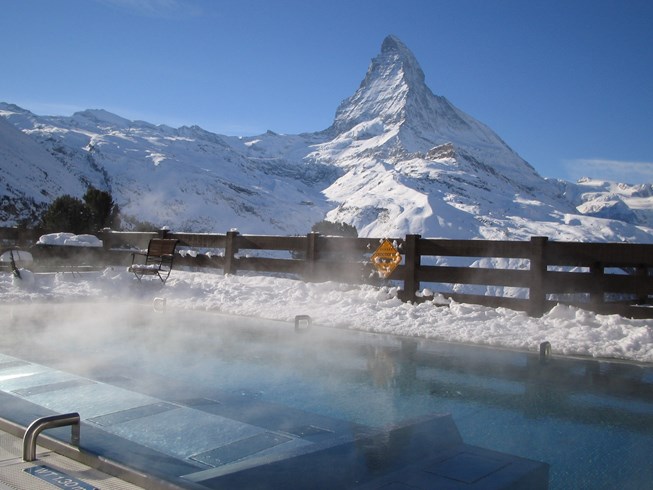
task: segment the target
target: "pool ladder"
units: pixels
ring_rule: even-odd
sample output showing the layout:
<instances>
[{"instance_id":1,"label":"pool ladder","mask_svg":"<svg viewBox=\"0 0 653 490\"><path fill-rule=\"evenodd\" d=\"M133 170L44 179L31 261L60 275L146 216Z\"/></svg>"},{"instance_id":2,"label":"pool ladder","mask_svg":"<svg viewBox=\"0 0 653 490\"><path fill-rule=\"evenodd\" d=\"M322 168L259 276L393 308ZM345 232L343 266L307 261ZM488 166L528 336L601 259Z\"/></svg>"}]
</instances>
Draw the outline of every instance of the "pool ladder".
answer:
<instances>
[{"instance_id":1,"label":"pool ladder","mask_svg":"<svg viewBox=\"0 0 653 490\"><path fill-rule=\"evenodd\" d=\"M71 444L75 446L79 446L80 436L80 417L77 412L43 417L36 420L29 425L26 430L23 439L23 461L30 462L36 460L36 448L38 435L44 430L52 428L67 426L71 425Z\"/></svg>"}]
</instances>

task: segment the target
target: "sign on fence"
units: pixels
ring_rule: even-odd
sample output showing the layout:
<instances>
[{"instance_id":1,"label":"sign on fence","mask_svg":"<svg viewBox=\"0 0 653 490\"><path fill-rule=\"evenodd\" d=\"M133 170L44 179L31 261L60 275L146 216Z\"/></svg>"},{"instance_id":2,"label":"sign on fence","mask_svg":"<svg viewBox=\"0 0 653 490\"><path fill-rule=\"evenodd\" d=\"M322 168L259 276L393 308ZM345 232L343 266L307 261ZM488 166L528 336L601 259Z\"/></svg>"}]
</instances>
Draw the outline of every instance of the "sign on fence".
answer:
<instances>
[{"instance_id":1,"label":"sign on fence","mask_svg":"<svg viewBox=\"0 0 653 490\"><path fill-rule=\"evenodd\" d=\"M390 242L386 238L371 256L371 262L376 269L378 274L382 278L387 278L401 262L402 259L400 254Z\"/></svg>"}]
</instances>

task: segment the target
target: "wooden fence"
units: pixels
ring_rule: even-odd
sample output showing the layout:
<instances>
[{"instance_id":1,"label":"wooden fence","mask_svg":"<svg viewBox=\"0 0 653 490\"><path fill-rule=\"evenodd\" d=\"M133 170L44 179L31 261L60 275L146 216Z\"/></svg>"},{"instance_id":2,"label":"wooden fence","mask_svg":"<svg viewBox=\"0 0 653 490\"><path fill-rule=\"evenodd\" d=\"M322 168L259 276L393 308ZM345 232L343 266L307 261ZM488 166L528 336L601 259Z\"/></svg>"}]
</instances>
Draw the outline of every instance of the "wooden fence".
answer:
<instances>
[{"instance_id":1,"label":"wooden fence","mask_svg":"<svg viewBox=\"0 0 653 490\"><path fill-rule=\"evenodd\" d=\"M390 240L402 255L402 262L386 280L378 279L369 257L380 244L381 239L324 236L313 233L303 236L266 236L242 235L235 231L219 234L175 233L164 230L156 232L119 232L104 230L96 234L103 242L103 248L88 248L32 245L43 231L0 228L0 244L28 247L35 257L35 270L64 270L83 267L127 266L131 260L131 250L145 248L150 238L159 236L180 239L175 265L196 268L220 269L226 274L237 274L239 270L275 274L287 274L309 281L331 280L345 282L381 284L387 281L399 285L401 300L418 302L432 299L424 288L457 301L525 311L534 316L540 316L558 303L572 304L601 313L653 319L653 307L649 305L653 290L653 244L556 242L543 237L532 237L530 241L503 241L428 239L415 235Z\"/></svg>"}]
</instances>

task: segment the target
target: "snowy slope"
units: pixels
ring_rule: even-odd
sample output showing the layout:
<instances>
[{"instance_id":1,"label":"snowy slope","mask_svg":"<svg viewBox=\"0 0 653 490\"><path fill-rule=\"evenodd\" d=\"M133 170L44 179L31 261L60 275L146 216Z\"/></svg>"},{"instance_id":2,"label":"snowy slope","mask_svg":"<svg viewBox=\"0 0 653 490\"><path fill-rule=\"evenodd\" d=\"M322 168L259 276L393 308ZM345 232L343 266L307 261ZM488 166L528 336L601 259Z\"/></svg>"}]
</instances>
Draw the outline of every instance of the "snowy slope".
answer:
<instances>
[{"instance_id":1,"label":"snowy slope","mask_svg":"<svg viewBox=\"0 0 653 490\"><path fill-rule=\"evenodd\" d=\"M354 224L362 236L402 236L410 232L430 237L512 239L526 239L535 234L567 240L653 241L649 188L629 189L605 183L574 184L544 179L488 127L452 105L445 97L435 95L426 85L421 67L409 49L395 36L387 36L357 91L337 108L333 124L322 132L285 136L271 132L253 137L230 137L213 134L196 126L175 128L128 120L102 110L87 110L68 117L41 117L12 105L0 103L3 134L15 127L21 137L4 137L0 149L6 155L1 164L11 189L22 189L21 194L3 189L4 210L14 205L32 209L62 193L81 196L88 185L110 191L129 221L145 221L179 230L223 232L234 227L245 233L280 234L304 234L322 218ZM36 179L32 167L58 179ZM5 213L5 222L11 222L11 213Z\"/></svg>"},{"instance_id":2,"label":"snowy slope","mask_svg":"<svg viewBox=\"0 0 653 490\"><path fill-rule=\"evenodd\" d=\"M631 223L640 224L647 227L653 227L653 184L641 184L635 185L584 178L575 183L560 181L555 181L566 199L582 214L624 221Z\"/></svg>"},{"instance_id":3,"label":"snowy slope","mask_svg":"<svg viewBox=\"0 0 653 490\"><path fill-rule=\"evenodd\" d=\"M243 157L226 144L221 137L195 126L175 129L137 121L130 121L101 110L92 110L76 113L71 117L39 117L23 110L11 109L1 104L0 109L7 119L32 137L60 161L60 165L74 169L74 176L70 179L110 191L125 216L160 226L167 225L180 230L209 231L226 231L233 227L252 233L273 229L278 232L293 233L297 228L305 230L324 214L319 207L321 194L301 180L320 180L322 171L314 166L286 169L279 159L274 164ZM66 193L81 196L87 185L66 188Z\"/></svg>"},{"instance_id":4,"label":"snowy slope","mask_svg":"<svg viewBox=\"0 0 653 490\"><path fill-rule=\"evenodd\" d=\"M79 184L61 163L40 145L27 135L20 131L4 118L0 116L0 226L11 225L24 221L31 221L36 213L42 210L56 197L64 193L84 193L86 187ZM0 115L7 114L0 111Z\"/></svg>"}]
</instances>

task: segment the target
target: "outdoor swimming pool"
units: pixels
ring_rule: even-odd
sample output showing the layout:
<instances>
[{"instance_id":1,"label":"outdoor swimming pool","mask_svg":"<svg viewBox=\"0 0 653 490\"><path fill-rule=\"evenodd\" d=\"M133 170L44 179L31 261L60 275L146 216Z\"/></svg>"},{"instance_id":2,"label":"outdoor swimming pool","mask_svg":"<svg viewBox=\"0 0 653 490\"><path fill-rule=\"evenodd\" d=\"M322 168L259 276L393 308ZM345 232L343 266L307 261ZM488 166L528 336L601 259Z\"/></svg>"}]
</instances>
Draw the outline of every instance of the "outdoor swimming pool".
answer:
<instances>
[{"instance_id":1,"label":"outdoor swimming pool","mask_svg":"<svg viewBox=\"0 0 653 490\"><path fill-rule=\"evenodd\" d=\"M33 415L42 408L61 413L78 410L84 422L81 446L116 458L128 448L133 462L152 471L166 473L172 466L195 482L213 481L229 467L257 464L280 453L302 455L317 445L354 444L366 437L383 437L385 428L417 427L426 432L444 430L448 422L428 423L435 414L449 414L465 444L549 464L549 488L647 488L653 480L653 466L649 461L653 443L653 367L556 357L541 363L540 355L322 328L302 324L298 332L293 324L186 311L154 311L150 305L52 305L0 307L4 325L0 351L0 389L3 396L3 418L20 418L28 402ZM409 467L411 448L401 465ZM477 481L464 475L458 481Z\"/></svg>"}]
</instances>

